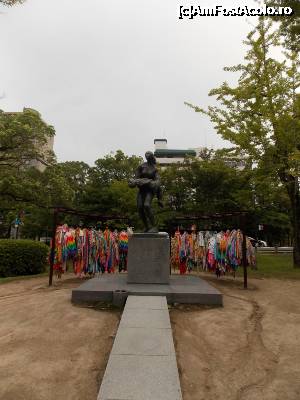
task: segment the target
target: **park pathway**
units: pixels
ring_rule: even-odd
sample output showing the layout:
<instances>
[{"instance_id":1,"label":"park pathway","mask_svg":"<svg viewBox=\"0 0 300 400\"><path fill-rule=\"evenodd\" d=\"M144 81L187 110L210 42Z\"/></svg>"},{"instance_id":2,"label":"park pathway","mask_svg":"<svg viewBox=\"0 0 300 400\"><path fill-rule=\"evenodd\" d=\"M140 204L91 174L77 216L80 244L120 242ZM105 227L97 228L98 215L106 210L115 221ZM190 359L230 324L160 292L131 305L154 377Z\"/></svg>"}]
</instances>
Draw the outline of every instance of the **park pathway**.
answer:
<instances>
[{"instance_id":1,"label":"park pathway","mask_svg":"<svg viewBox=\"0 0 300 400\"><path fill-rule=\"evenodd\" d=\"M165 296L128 296L114 343L97 400L182 400L180 384L167 302Z\"/></svg>"}]
</instances>

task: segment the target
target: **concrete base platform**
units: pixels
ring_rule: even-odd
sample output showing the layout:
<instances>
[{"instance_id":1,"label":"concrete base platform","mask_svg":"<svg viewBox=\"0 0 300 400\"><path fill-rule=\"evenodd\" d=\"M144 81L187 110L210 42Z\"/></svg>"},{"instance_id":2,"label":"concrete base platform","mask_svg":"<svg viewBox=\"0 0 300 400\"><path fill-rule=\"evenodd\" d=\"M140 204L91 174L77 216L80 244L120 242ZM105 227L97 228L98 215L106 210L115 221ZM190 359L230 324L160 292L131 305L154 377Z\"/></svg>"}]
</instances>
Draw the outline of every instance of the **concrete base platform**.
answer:
<instances>
[{"instance_id":1,"label":"concrete base platform","mask_svg":"<svg viewBox=\"0 0 300 400\"><path fill-rule=\"evenodd\" d=\"M206 305L223 306L223 301L222 294L216 289L200 278L196 276L190 276L170 275L170 283L165 285L161 284L131 284L127 283L127 274L120 274L110 275L106 274L96 278L91 279L72 291L72 303L79 304L85 303L90 304L95 304L98 302L113 302L114 292L123 293L126 298L128 295L147 296L166 296L168 303L197 304Z\"/></svg>"}]
</instances>

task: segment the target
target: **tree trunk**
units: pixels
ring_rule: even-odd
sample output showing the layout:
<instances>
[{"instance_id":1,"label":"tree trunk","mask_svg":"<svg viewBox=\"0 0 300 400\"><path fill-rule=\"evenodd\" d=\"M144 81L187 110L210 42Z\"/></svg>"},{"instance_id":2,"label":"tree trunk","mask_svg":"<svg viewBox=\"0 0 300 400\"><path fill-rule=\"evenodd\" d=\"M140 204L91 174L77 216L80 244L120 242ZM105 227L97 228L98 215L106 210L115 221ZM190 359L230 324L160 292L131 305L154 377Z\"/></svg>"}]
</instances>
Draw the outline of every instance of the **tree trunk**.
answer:
<instances>
[{"instance_id":1,"label":"tree trunk","mask_svg":"<svg viewBox=\"0 0 300 400\"><path fill-rule=\"evenodd\" d=\"M289 175L287 189L291 204L291 222L293 230L293 245L294 249L293 256L294 268L300 268L300 197L298 179L299 178L290 176Z\"/></svg>"},{"instance_id":2,"label":"tree trunk","mask_svg":"<svg viewBox=\"0 0 300 400\"><path fill-rule=\"evenodd\" d=\"M295 199L294 222L293 226L294 236L294 251L293 255L294 261L294 267L296 268L300 268L300 199L299 190L297 195L296 193Z\"/></svg>"}]
</instances>

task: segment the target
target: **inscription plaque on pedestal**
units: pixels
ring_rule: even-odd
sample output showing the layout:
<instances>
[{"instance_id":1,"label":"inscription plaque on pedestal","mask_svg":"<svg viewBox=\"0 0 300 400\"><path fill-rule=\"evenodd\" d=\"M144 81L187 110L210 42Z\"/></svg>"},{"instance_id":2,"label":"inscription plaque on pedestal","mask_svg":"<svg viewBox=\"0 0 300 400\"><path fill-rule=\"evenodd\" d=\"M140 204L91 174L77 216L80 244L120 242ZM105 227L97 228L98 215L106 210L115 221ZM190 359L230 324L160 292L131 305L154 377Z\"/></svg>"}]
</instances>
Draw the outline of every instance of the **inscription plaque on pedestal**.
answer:
<instances>
[{"instance_id":1,"label":"inscription plaque on pedestal","mask_svg":"<svg viewBox=\"0 0 300 400\"><path fill-rule=\"evenodd\" d=\"M169 284L170 266L170 240L167 233L138 233L130 237L128 247L128 275L127 282L130 283L159 284Z\"/></svg>"}]
</instances>

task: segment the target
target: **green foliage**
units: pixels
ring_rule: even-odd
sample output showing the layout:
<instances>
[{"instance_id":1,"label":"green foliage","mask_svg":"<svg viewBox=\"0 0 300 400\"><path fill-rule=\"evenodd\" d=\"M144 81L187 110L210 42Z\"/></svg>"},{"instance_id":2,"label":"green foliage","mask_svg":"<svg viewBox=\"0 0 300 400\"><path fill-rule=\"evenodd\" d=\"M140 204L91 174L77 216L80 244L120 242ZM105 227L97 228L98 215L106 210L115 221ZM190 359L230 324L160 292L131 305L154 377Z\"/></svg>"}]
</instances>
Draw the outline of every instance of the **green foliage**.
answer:
<instances>
[{"instance_id":1,"label":"green foliage","mask_svg":"<svg viewBox=\"0 0 300 400\"><path fill-rule=\"evenodd\" d=\"M56 169L58 173L64 180L66 184L73 192L73 206L75 207L79 205L85 190L85 187L88 181L89 176L91 169L88 164L78 161L70 161L66 162L57 164Z\"/></svg>"},{"instance_id":2,"label":"green foliage","mask_svg":"<svg viewBox=\"0 0 300 400\"><path fill-rule=\"evenodd\" d=\"M44 151L44 145L46 144L50 137L54 135L54 128L48 125L41 119L40 115L37 111L30 109L24 109L24 112L6 113L0 110L0 166L8 168L19 168L26 165L33 160L37 160L47 165L53 160L53 153Z\"/></svg>"},{"instance_id":3,"label":"green foliage","mask_svg":"<svg viewBox=\"0 0 300 400\"><path fill-rule=\"evenodd\" d=\"M128 180L135 172L142 159L136 156L127 156L120 150L118 150L115 155L110 154L102 158L95 161L95 166L92 170L90 176L90 181L95 183L99 182L102 185L107 185L114 181Z\"/></svg>"},{"instance_id":4,"label":"green foliage","mask_svg":"<svg viewBox=\"0 0 300 400\"><path fill-rule=\"evenodd\" d=\"M136 191L128 188L128 179L134 175L138 166L142 161L140 157L132 156L127 156L120 150L114 155L111 154L95 161L95 167L90 168L84 189L81 193L80 200L81 208L90 211L95 211L104 215L117 215L129 218L132 222L137 223L136 202ZM117 226L117 221L112 221L113 226Z\"/></svg>"},{"instance_id":5,"label":"green foliage","mask_svg":"<svg viewBox=\"0 0 300 400\"><path fill-rule=\"evenodd\" d=\"M30 164L35 160L39 160L43 164L47 165L54 162L54 154L50 151L45 151L45 145L50 138L54 135L54 131L53 127L49 126L41 119L40 115L37 111L29 109L24 109L24 111L19 113L5 113L0 110L0 206L5 207L5 203L18 202L38 202L38 181L35 176L39 173L34 168L30 168Z\"/></svg>"},{"instance_id":6,"label":"green foliage","mask_svg":"<svg viewBox=\"0 0 300 400\"><path fill-rule=\"evenodd\" d=\"M52 221L52 206L72 206L72 202L75 196L73 188L69 186L68 182L57 165L47 167L43 173L32 167L21 170L15 175L12 173L2 180L2 188L5 183L5 190L0 195L0 210L3 220L0 226L0 236L8 237L10 225L20 211L24 214L22 221L22 233L25 237L34 238L37 236L45 235L45 230L51 231Z\"/></svg>"},{"instance_id":7,"label":"green foliage","mask_svg":"<svg viewBox=\"0 0 300 400\"><path fill-rule=\"evenodd\" d=\"M76 189L80 183L75 186L74 182L78 179L78 170L72 182L69 176L67 166L56 164L53 152L46 150L45 146L54 134L54 128L44 122L37 111L30 109L26 109L19 113L5 113L0 110L0 209L1 215L0 236L5 237L9 236L10 225L20 212L24 213L22 232L24 236L33 238L42 234L47 225L51 231L51 206L72 206L76 195ZM47 167L43 172L31 165L34 160L38 160Z\"/></svg>"},{"instance_id":8,"label":"green foliage","mask_svg":"<svg viewBox=\"0 0 300 400\"><path fill-rule=\"evenodd\" d=\"M218 88L211 90L210 95L215 96L220 105L210 106L207 110L185 103L196 111L206 114L211 120L216 130L222 137L235 145L233 151L247 157L247 163L259 171L261 176L272 177L275 184L283 186L289 199L290 217L294 235L294 257L295 265L300 265L300 206L299 177L300 165L298 157L300 146L300 64L299 53L288 48L284 54L286 60L280 61L272 57L273 49L281 45L280 33L272 26L272 22L266 22L265 18L260 18L257 27L249 33L246 43L248 48L244 63L224 70L239 73L238 85L232 87L226 81Z\"/></svg>"},{"instance_id":9,"label":"green foliage","mask_svg":"<svg viewBox=\"0 0 300 400\"><path fill-rule=\"evenodd\" d=\"M120 216L128 219L128 223L137 229L141 228L136 208L136 190L130 189L127 182L134 174L142 159L135 156L127 156L120 150L97 160L92 168L84 162L75 161L60 163L52 163L42 172L25 164L20 167L11 164L5 173L0 173L2 189L0 196L0 213L3 209L0 229L0 236L8 237L11 224L19 213L23 214L20 230L22 237L32 238L49 235L52 228L52 211L54 206L63 206L107 216ZM194 215L245 210L252 211L256 216L253 220L253 226L257 223L268 224L273 227L282 216L277 204L281 197L276 198L265 190L255 197L255 189L260 187L261 177L256 179L247 163L247 158L242 158L246 170L240 171L230 166L239 164L241 157L238 152L233 156L229 150L215 151L203 149L201 155L202 161L188 158L182 167L173 166L161 171L165 206L162 210L157 208L156 199L153 204L160 226L166 226L177 216L193 214ZM94 219L61 214L59 223L77 224L82 221L86 225L98 223ZM106 223L111 227L122 228L127 223L116 219L112 219ZM289 224L282 233L283 238L289 230ZM26 153L27 142L20 151ZM269 203L267 207L264 206L264 201Z\"/></svg>"},{"instance_id":10,"label":"green foliage","mask_svg":"<svg viewBox=\"0 0 300 400\"><path fill-rule=\"evenodd\" d=\"M0 277L6 277L24 275L32 275L41 273L46 270L47 260L49 249L45 244L38 242L27 240L2 240L0 242Z\"/></svg>"},{"instance_id":11,"label":"green foliage","mask_svg":"<svg viewBox=\"0 0 300 400\"><path fill-rule=\"evenodd\" d=\"M274 17L272 18L280 23L280 32L284 39L286 47L291 49L295 51L300 51L300 0L274 0L266 2L270 6L274 6L291 7L295 13L285 18L279 17Z\"/></svg>"},{"instance_id":12,"label":"green foliage","mask_svg":"<svg viewBox=\"0 0 300 400\"><path fill-rule=\"evenodd\" d=\"M45 145L51 138L54 134L54 128L48 125L41 119L40 115L37 111L25 108L23 112L11 113L6 113L0 110L0 211L1 215L0 236L8 237L11 223L19 212L30 208L30 212L35 207L47 207L62 198L70 197L69 193L64 195L68 188L56 172L51 166L55 161L53 152L46 150ZM49 165L44 173L31 166L30 164L38 159L42 164Z\"/></svg>"},{"instance_id":13,"label":"green foliage","mask_svg":"<svg viewBox=\"0 0 300 400\"><path fill-rule=\"evenodd\" d=\"M251 208L251 188L248 183L249 179L247 171L239 171L226 165L225 161L213 159L211 160L191 160L186 162L182 169L175 166L168 168L161 173L163 182L165 189L167 205L173 210L186 213L193 212L198 215L202 213L206 214L218 212L238 211Z\"/></svg>"},{"instance_id":14,"label":"green foliage","mask_svg":"<svg viewBox=\"0 0 300 400\"><path fill-rule=\"evenodd\" d=\"M270 171L278 172L283 169L285 173L292 173L289 159L297 150L300 145L300 123L298 114L300 110L300 102L297 90L300 84L299 61L299 55L294 53L286 54L286 61L281 62L271 57L270 53L274 47L279 45L278 32L272 30L271 24L265 25L264 21L260 20L258 27L249 34L247 42L249 49L245 57L245 64L224 69L231 72L238 72L240 76L236 87L231 87L225 82L218 88L211 91L209 96L215 96L222 106L212 106L205 110L187 103L198 112L202 112L209 116L219 134L225 139L230 141L236 145L236 150L244 151L253 162L258 162Z\"/></svg>"}]
</instances>

